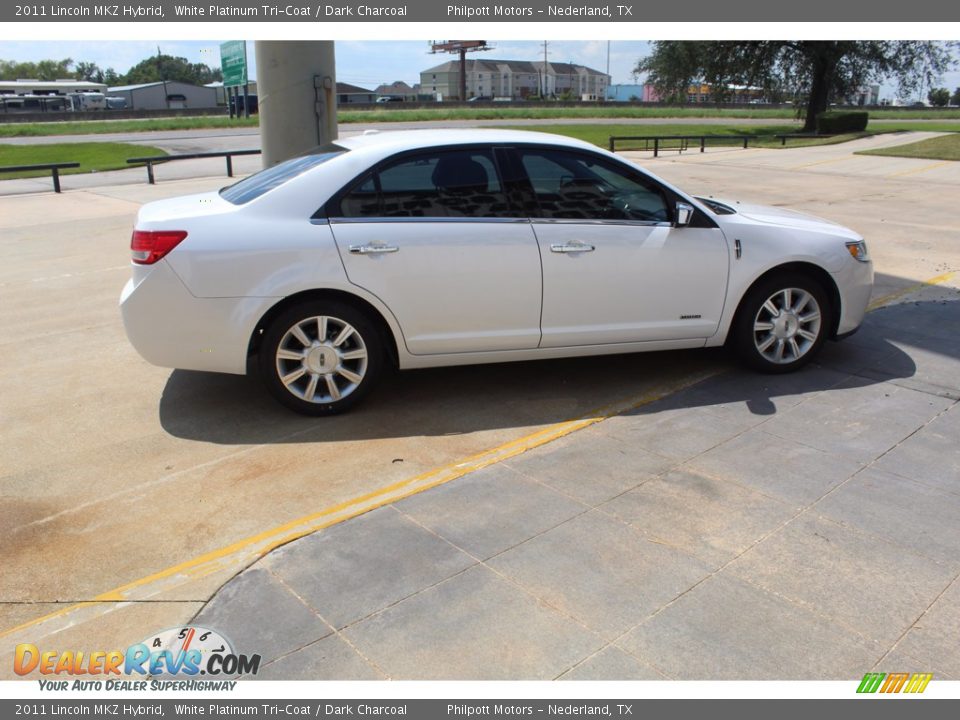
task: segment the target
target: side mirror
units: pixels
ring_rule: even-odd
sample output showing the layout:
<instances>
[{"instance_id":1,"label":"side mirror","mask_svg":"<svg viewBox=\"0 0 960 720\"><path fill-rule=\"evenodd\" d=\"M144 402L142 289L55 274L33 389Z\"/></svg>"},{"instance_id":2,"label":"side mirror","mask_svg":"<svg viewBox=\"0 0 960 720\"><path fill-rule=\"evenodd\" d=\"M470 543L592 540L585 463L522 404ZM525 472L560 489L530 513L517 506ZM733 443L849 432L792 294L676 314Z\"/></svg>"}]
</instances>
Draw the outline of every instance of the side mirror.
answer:
<instances>
[{"instance_id":1,"label":"side mirror","mask_svg":"<svg viewBox=\"0 0 960 720\"><path fill-rule=\"evenodd\" d=\"M675 227L683 227L689 225L693 217L694 211L694 207L688 203L682 202L676 202L676 214Z\"/></svg>"}]
</instances>

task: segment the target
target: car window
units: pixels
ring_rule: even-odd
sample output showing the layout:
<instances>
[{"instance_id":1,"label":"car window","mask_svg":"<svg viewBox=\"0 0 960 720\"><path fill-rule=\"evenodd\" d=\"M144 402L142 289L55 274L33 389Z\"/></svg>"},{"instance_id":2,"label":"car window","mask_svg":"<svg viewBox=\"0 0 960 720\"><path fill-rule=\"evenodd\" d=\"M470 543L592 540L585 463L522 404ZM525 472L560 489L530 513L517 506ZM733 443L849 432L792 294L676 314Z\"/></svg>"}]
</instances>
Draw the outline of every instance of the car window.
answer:
<instances>
[{"instance_id":1,"label":"car window","mask_svg":"<svg viewBox=\"0 0 960 720\"><path fill-rule=\"evenodd\" d=\"M512 217L510 204L499 180L497 169L490 151L469 149L425 152L403 158L387 164L359 181L340 201L340 216L353 218L374 217Z\"/></svg>"},{"instance_id":2,"label":"car window","mask_svg":"<svg viewBox=\"0 0 960 720\"><path fill-rule=\"evenodd\" d=\"M346 149L332 144L325 151L296 157L261 171L222 189L219 194L225 199L234 204L244 204L283 184L294 177L347 151Z\"/></svg>"},{"instance_id":3,"label":"car window","mask_svg":"<svg viewBox=\"0 0 960 720\"><path fill-rule=\"evenodd\" d=\"M539 210L538 217L554 219L596 219L665 222L670 220L667 202L659 188L648 182L640 175L600 157L554 150L520 149L521 163L534 190Z\"/></svg>"},{"instance_id":4,"label":"car window","mask_svg":"<svg viewBox=\"0 0 960 720\"><path fill-rule=\"evenodd\" d=\"M380 215L380 200L375 179L372 175L361 181L341 202L341 215L347 217L371 217Z\"/></svg>"}]
</instances>

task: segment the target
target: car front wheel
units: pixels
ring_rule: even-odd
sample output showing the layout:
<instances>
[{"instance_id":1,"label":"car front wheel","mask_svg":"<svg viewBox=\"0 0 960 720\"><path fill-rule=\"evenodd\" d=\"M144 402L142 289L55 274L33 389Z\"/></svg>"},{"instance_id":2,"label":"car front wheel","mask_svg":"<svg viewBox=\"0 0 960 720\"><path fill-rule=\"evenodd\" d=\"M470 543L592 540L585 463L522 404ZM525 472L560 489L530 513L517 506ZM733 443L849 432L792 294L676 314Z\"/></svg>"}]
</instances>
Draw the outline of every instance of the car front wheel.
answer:
<instances>
[{"instance_id":1,"label":"car front wheel","mask_svg":"<svg viewBox=\"0 0 960 720\"><path fill-rule=\"evenodd\" d=\"M382 347L376 328L363 313L349 305L333 302L312 302L295 306L281 313L266 330L259 356L261 374L272 395L285 406L306 415L329 415L344 411L356 404L367 392L382 369Z\"/></svg>"},{"instance_id":2,"label":"car front wheel","mask_svg":"<svg viewBox=\"0 0 960 720\"><path fill-rule=\"evenodd\" d=\"M828 335L831 324L831 310L826 293L818 282L803 275L785 273L760 283L749 291L742 304L735 322L734 346L738 354L749 366L766 373L784 373L798 369L814 358Z\"/></svg>"}]
</instances>

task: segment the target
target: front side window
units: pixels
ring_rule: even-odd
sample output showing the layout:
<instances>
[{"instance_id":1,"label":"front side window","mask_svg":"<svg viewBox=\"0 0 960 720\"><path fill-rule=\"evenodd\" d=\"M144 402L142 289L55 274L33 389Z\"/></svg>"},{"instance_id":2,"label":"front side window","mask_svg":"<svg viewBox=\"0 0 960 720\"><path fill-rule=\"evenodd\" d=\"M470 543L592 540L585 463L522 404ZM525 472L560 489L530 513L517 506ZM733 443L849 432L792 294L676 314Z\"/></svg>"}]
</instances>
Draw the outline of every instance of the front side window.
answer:
<instances>
[{"instance_id":1,"label":"front side window","mask_svg":"<svg viewBox=\"0 0 960 720\"><path fill-rule=\"evenodd\" d=\"M600 157L557 150L520 149L521 162L533 188L541 218L641 221L646 222L667 222L671 219L663 192L657 186L640 175Z\"/></svg>"},{"instance_id":2,"label":"front side window","mask_svg":"<svg viewBox=\"0 0 960 720\"><path fill-rule=\"evenodd\" d=\"M390 162L361 179L340 201L339 216L348 218L397 217L433 217L438 218L477 217L512 217L510 205L501 185L492 154L489 150L465 149L423 152Z\"/></svg>"}]
</instances>

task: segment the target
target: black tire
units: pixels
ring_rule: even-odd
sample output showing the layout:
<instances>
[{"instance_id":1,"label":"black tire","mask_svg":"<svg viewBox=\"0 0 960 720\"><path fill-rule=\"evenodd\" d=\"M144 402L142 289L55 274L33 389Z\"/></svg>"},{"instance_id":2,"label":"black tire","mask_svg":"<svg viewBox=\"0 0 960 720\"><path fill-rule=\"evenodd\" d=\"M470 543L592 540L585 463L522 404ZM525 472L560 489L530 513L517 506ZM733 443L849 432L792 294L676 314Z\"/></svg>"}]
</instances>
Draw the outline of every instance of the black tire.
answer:
<instances>
[{"instance_id":1,"label":"black tire","mask_svg":"<svg viewBox=\"0 0 960 720\"><path fill-rule=\"evenodd\" d=\"M818 354L831 330L833 310L826 292L818 281L805 274L792 272L778 274L763 280L750 289L740 305L731 333L731 347L746 365L761 372L775 374L792 372L804 366ZM780 315L773 315L771 308L779 311ZM789 308L784 308L788 299L791 304ZM814 318L814 309L818 317Z\"/></svg>"},{"instance_id":2,"label":"black tire","mask_svg":"<svg viewBox=\"0 0 960 720\"><path fill-rule=\"evenodd\" d=\"M277 316L265 331L258 358L261 377L270 392L278 402L299 413L312 416L333 415L350 409L364 397L382 373L384 353L383 342L375 324L365 313L346 303L335 301L308 301L290 307ZM321 328L326 329L326 337L320 338ZM348 329L352 330L340 340L339 336ZM283 349L287 357L277 355ZM301 352L302 358L294 357Z\"/></svg>"}]
</instances>

